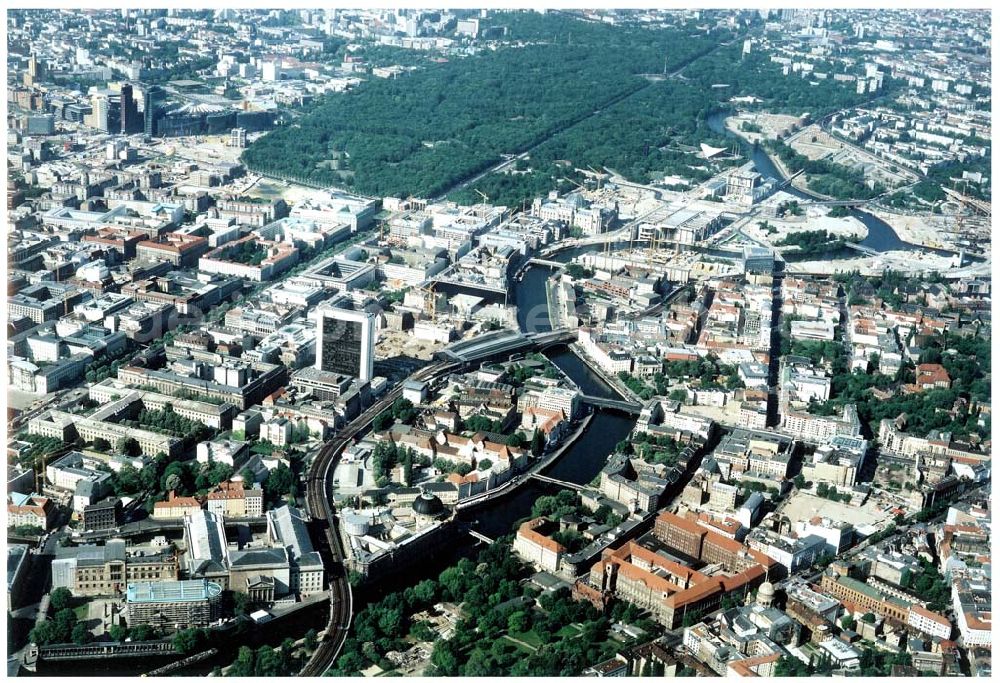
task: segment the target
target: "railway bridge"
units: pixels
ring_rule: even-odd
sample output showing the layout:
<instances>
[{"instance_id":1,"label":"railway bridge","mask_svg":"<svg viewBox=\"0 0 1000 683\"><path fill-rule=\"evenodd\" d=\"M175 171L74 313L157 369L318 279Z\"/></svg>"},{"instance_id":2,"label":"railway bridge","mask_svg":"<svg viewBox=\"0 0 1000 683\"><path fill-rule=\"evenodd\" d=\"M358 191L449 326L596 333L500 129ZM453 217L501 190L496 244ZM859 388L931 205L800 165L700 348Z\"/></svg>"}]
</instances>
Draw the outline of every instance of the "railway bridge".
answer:
<instances>
[{"instance_id":1,"label":"railway bridge","mask_svg":"<svg viewBox=\"0 0 1000 683\"><path fill-rule=\"evenodd\" d=\"M583 402L598 408L603 408L616 410L633 415L638 415L642 409L642 404L634 401L630 401L622 399L614 399L589 395L582 395Z\"/></svg>"}]
</instances>

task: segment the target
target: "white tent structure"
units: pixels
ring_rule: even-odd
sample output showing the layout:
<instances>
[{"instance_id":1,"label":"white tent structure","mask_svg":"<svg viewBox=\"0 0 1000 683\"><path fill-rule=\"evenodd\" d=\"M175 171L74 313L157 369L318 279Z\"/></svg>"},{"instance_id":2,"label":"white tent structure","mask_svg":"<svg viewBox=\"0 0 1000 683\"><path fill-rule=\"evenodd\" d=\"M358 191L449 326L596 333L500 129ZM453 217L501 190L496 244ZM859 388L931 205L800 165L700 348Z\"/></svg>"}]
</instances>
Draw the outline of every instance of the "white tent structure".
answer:
<instances>
[{"instance_id":1,"label":"white tent structure","mask_svg":"<svg viewBox=\"0 0 1000 683\"><path fill-rule=\"evenodd\" d=\"M702 142L700 145L702 156L706 159L710 159L718 156L723 153L727 151L726 148L716 148L708 145Z\"/></svg>"}]
</instances>

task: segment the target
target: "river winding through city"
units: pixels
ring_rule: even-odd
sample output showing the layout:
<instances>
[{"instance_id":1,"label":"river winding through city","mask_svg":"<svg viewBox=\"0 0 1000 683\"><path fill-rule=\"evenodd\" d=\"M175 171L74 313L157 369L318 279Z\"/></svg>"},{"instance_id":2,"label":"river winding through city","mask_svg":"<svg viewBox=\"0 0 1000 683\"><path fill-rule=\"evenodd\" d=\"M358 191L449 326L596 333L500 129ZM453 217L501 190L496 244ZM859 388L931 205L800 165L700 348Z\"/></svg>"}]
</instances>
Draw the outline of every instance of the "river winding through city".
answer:
<instances>
[{"instance_id":1,"label":"river winding through city","mask_svg":"<svg viewBox=\"0 0 1000 683\"><path fill-rule=\"evenodd\" d=\"M586 485L598 474L617 443L627 437L634 424L634 420L602 410L596 414L589 427L579 438L546 472L550 477ZM238 642L214 644L221 650L217 655L182 670L178 675L205 675L217 666L226 666L234 660L239 646L279 645L286 637L299 638L311 627L320 630L326 617L326 603L304 609L294 616L270 624L266 630L256 629ZM460 514L459 521L473 523L479 532L494 538L511 532L513 523L529 515L536 497L557 493L560 487L529 479L514 493ZM355 592L355 608L358 612L367 603L378 600L387 593L404 589L425 579L434 577L461 558L475 556L477 541L469 535L448 546L447 552L438 552L400 574L390 576ZM553 272L545 267L528 267L521 280L512 284L521 330L533 332L550 330L544 284ZM587 394L616 398L618 394L595 374L567 347L556 347L545 354ZM134 676L169 662L168 657L151 660L105 660L97 667L104 676ZM52 662L40 666L39 675L71 675L74 664ZM564 251L551 258L564 262L583 252L585 248Z\"/></svg>"},{"instance_id":2,"label":"river winding through city","mask_svg":"<svg viewBox=\"0 0 1000 683\"><path fill-rule=\"evenodd\" d=\"M627 437L634 424L633 420L608 412L598 412L589 428L547 472L552 477L585 485L598 474L617 443ZM532 480L520 487L516 493L462 515L462 521L475 521L479 531L491 537L508 533L515 522L529 514L533 502L538 496L558 491L557 487ZM531 266L525 270L521 279L513 285L519 328L527 332L538 332L551 330L546 299L546 282L553 272L547 267ZM402 589L436 574L462 557L474 554L474 543L470 537L469 542L459 544L449 552L432 558L401 578L391 578L359 593L362 601L376 600L388 592ZM545 354L587 394L614 397L618 394L592 371L569 349L562 346ZM868 212L852 209L851 213L867 227L868 235L860 244L880 252L894 250L913 250L921 248L901 240L890 225ZM770 178L785 179L774 163L761 148L752 148L750 156L760 174ZM600 249L600 245L563 250L547 258L566 263L584 252ZM708 124L713 131L739 139L734 133L725 129L723 122L726 114L718 113L708 118ZM812 201L817 198L789 186L785 191L803 200Z\"/></svg>"},{"instance_id":3,"label":"river winding through city","mask_svg":"<svg viewBox=\"0 0 1000 683\"><path fill-rule=\"evenodd\" d=\"M923 247L903 241L889 224L868 212L857 209L850 209L851 215L858 219L869 230L866 238L860 242L861 246L867 247L879 252L898 250L917 250ZM749 158L754 164L757 171L766 177L783 181L785 178L771 159L760 146L751 146L742 138L725 127L724 121L730 114L726 112L717 112L707 117L706 122L712 131L738 140L746 149L750 150ZM815 201L819 198L789 185L783 191L805 201Z\"/></svg>"},{"instance_id":4,"label":"river winding through city","mask_svg":"<svg viewBox=\"0 0 1000 683\"><path fill-rule=\"evenodd\" d=\"M634 420L602 410L595 415L589 427L546 472L548 476L579 484L587 484L599 473L616 444L627 437L634 425ZM528 516L535 500L541 495L551 495L561 490L556 486L529 479L514 493L460 514L458 520L474 524L478 531L492 538L509 533L518 520ZM448 552L436 554L404 574L385 579L356 593L355 606L379 599L388 592L397 591L436 575L462 557L474 556L476 541L468 536L449 548ZM553 273L548 267L530 266L512 286L520 330L527 332L541 332L550 330L545 290L545 282ZM618 394L567 347L556 347L546 352L547 357L587 394L615 398ZM588 248L563 250L551 259L566 263Z\"/></svg>"},{"instance_id":5,"label":"river winding through city","mask_svg":"<svg viewBox=\"0 0 1000 683\"><path fill-rule=\"evenodd\" d=\"M584 434L546 471L549 476L579 484L587 484L598 474L617 443L627 437L635 421L611 412L599 411ZM209 659L184 669L181 675L205 675L215 667L232 663L239 645L279 645L285 637L299 638L310 628L320 628L326 615L326 603L306 608L292 617L274 623L265 630L255 629L237 642L218 645L220 652ZM491 537L507 534L518 520L527 517L537 496L557 493L557 486L529 479L513 494L460 514L459 521L475 524L478 531ZM461 558L475 556L477 541L469 536L417 564L407 572L388 577L355 592L356 610L390 592L402 590L427 578L432 578ZM548 267L530 266L512 286L520 330L527 332L551 331L546 298L546 281L553 273ZM585 394L617 398L617 392L588 368L584 362L566 347L557 347L545 353ZM920 248L901 240L888 224L867 212L852 209L852 214L868 227L868 235L860 244L879 251ZM168 661L157 657L156 663L125 660L107 661L100 673L113 676L134 676ZM764 177L784 179L763 149L755 146L749 156ZM49 663L40 668L39 675L70 675L74 666L69 663ZM593 246L563 250L549 259L566 262L583 253L601 248ZM717 113L708 118L708 124L715 132L739 138L723 126L725 114ZM816 198L789 186L785 191L808 202Z\"/></svg>"},{"instance_id":6,"label":"river winding through city","mask_svg":"<svg viewBox=\"0 0 1000 683\"><path fill-rule=\"evenodd\" d=\"M602 410L596 414L588 429L546 472L549 476L579 484L586 484L597 476L616 444L627 437L635 420ZM478 531L491 537L507 534L518 520L527 517L537 496L557 493L558 487L529 479L513 494L459 515L459 521L474 523ZM280 620L263 631L257 629L229 647L219 643L220 654L178 672L184 675L205 675L217 666L229 664L234 658L239 645L279 645L285 637L299 638L310 628L320 628L326 615L325 604L307 608L287 620ZM444 552L439 552L406 571L356 591L355 606L359 611L367 603L378 600L387 593L400 590L432 577L461 558L475 556L477 540L466 536ZM550 331L545 285L552 272L548 267L530 266L512 286L520 330L527 332ZM567 347L557 347L545 353L586 394L611 397L618 394ZM868 227L868 235L860 244L879 251L919 248L901 240L888 224L867 212L852 209L852 214ZM134 676L165 661L157 658L156 664L123 660L110 662L99 673L115 676ZM749 157L764 177L784 179L763 149L754 147ZM586 251L601 248L593 246L565 250L548 258L565 263ZM43 675L70 675L73 665L51 663L38 672ZM739 137L724 128L725 113L709 116L708 123L714 132ZM808 202L816 198L789 186L785 191Z\"/></svg>"}]
</instances>

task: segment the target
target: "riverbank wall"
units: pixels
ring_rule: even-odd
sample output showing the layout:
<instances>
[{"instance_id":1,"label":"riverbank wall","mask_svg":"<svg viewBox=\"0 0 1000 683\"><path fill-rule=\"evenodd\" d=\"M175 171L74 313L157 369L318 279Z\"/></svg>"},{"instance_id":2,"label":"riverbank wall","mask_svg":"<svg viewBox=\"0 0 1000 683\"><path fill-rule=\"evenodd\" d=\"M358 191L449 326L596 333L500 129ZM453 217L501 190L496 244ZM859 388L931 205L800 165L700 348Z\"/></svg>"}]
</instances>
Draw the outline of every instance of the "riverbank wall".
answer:
<instances>
[{"instance_id":1,"label":"riverbank wall","mask_svg":"<svg viewBox=\"0 0 1000 683\"><path fill-rule=\"evenodd\" d=\"M639 402L643 402L641 398L636 394L617 377L612 375L599 366L594 360L589 357L584 349L577 343L573 343L568 347L588 368L592 372L596 375L623 398Z\"/></svg>"},{"instance_id":2,"label":"riverbank wall","mask_svg":"<svg viewBox=\"0 0 1000 683\"><path fill-rule=\"evenodd\" d=\"M531 474L542 471L553 464L586 432L595 414L591 412L581 420L577 428L554 450L536 461L526 470L500 486L460 501L455 507L455 514L438 525L404 543L387 553L377 556L367 563L359 563L353 559L347 561L348 568L356 571L364 577L364 582L369 583L401 573L420 559L435 555L442 548L449 547L463 531L463 524L459 519L459 513L465 516L473 509L493 502L516 491L531 479ZM346 545L350 542L341 535L341 539Z\"/></svg>"}]
</instances>

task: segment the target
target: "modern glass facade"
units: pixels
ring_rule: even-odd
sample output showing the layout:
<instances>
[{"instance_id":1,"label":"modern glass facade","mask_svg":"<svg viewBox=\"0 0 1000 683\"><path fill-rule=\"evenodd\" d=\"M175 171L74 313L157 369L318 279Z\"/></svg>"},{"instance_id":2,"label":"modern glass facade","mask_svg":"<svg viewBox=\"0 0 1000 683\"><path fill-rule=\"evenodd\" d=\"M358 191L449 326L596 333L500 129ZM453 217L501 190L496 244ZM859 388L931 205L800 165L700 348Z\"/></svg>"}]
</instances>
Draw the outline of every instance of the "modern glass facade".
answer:
<instances>
[{"instance_id":1,"label":"modern glass facade","mask_svg":"<svg viewBox=\"0 0 1000 683\"><path fill-rule=\"evenodd\" d=\"M143 118L144 132L147 137L154 137L157 133L157 120L162 113L159 107L159 102L163 99L165 92L157 86L146 87L144 94L144 107Z\"/></svg>"},{"instance_id":2,"label":"modern glass facade","mask_svg":"<svg viewBox=\"0 0 1000 683\"><path fill-rule=\"evenodd\" d=\"M122 134L130 134L142 132L143 128L143 121L139 116L137 104L133 97L133 89L131 85L127 84L122 86L120 98L121 106L121 130Z\"/></svg>"},{"instance_id":3,"label":"modern glass facade","mask_svg":"<svg viewBox=\"0 0 1000 683\"><path fill-rule=\"evenodd\" d=\"M361 369L363 334L362 323L358 322L324 317L322 331L322 365L321 370L340 373L353 377L358 377Z\"/></svg>"}]
</instances>

